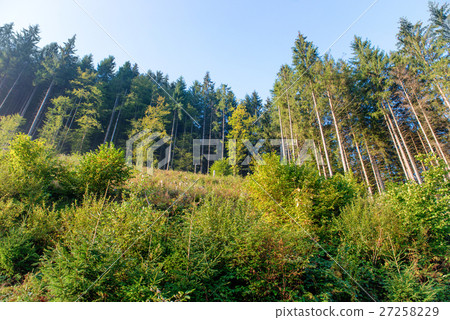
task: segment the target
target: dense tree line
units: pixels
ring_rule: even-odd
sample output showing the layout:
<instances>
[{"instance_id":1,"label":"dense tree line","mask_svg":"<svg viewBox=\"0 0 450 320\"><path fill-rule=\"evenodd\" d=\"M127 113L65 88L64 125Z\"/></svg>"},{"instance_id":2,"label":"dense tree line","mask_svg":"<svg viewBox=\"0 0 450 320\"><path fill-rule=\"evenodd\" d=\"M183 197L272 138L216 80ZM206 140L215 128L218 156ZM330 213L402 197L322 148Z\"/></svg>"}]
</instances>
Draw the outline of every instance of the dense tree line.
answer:
<instances>
[{"instance_id":1,"label":"dense tree line","mask_svg":"<svg viewBox=\"0 0 450 320\"><path fill-rule=\"evenodd\" d=\"M75 36L62 45L52 43L40 49L37 45L40 39L38 26L33 26L15 33L12 22L0 28L0 115L18 114L26 120L19 129L34 138L44 138L61 152L65 153L84 152L94 149L102 143L111 142L125 148L125 141L131 136L144 129L170 136L170 162L167 168L186 170L207 173L210 163L205 159L199 168L192 166L192 139L225 139L230 128L229 119L239 102L230 87L224 84L216 86L207 72L202 82L196 80L189 88L183 77L172 82L161 71L140 73L137 65L127 62L117 70L114 56L107 57L94 66L92 54L81 58L76 55ZM247 112L254 114L261 113L263 106L260 97L254 92L241 101ZM201 151L212 153L211 146L205 145Z\"/></svg>"},{"instance_id":2,"label":"dense tree line","mask_svg":"<svg viewBox=\"0 0 450 320\"><path fill-rule=\"evenodd\" d=\"M20 129L32 137L42 137L65 153L90 151L102 143L111 142L123 147L128 138L144 129L170 136L168 163L165 168L208 173L212 163L204 158L199 166L192 164L193 139L221 139L224 144L222 155L226 159L232 146L237 150L236 159L231 159L234 164L234 173L246 172L241 165L248 152L241 139L249 139L254 145L260 138L265 138L264 152L277 151L289 162L295 162L306 138L314 140L314 157L321 174L328 178L337 172L352 172L365 182L370 192L383 191L388 181L414 181L420 184L426 166L415 157L420 154L434 155L449 165L449 58L449 7L430 3L430 21L427 25L421 22L413 23L401 18L398 34L398 49L387 54L367 41L356 36L352 44L353 55L349 61L335 60L327 54L320 56L315 45L300 33L294 43L292 64L281 66L274 85L272 99L264 104L256 91L239 101L227 85L216 86L207 72L202 82L196 81L189 87L182 77L173 82L160 71L140 73L137 66L127 62L116 71L115 57L109 56L94 67L92 54L81 58L75 55L75 36L62 45L54 43L38 49L39 29L36 25L16 33L11 23L0 28L0 114L19 114L26 119ZM214 147L208 143L200 148L202 154L214 153ZM267 139L280 138L283 145L277 150ZM159 150L159 158L165 156L164 150ZM228 140L237 142L230 147Z\"/></svg>"},{"instance_id":3,"label":"dense tree line","mask_svg":"<svg viewBox=\"0 0 450 320\"><path fill-rule=\"evenodd\" d=\"M15 33L11 24L1 28L0 87L0 301L448 301L450 296L449 225L450 200L448 72L449 7L430 4L431 19L428 25L401 20L398 50L387 54L357 36L353 43L353 57L348 61L336 61L328 55L320 56L316 46L300 33L294 44L292 65L282 65L275 82L272 99L263 104L256 92L239 101L227 85L215 86L207 72L204 80L188 87L182 78L171 83L162 72L140 74L137 66L126 63L117 70L112 56L94 66L92 56L76 57L74 37L61 46L54 43L39 50L37 26ZM147 175L128 166L123 149L126 140L144 130L170 138L157 157L169 159L162 169ZM201 154L222 153L224 160L200 162L193 166L193 139L205 139ZM249 149L259 150L266 165L250 160ZM206 141L213 138L228 142L223 150ZM312 161L299 165L307 144ZM215 176L195 174L216 172Z\"/></svg>"},{"instance_id":4,"label":"dense tree line","mask_svg":"<svg viewBox=\"0 0 450 320\"><path fill-rule=\"evenodd\" d=\"M293 46L293 64L281 66L274 89L275 108L272 112L282 139L314 139L318 146L318 160L322 159L325 165L319 167L321 174L332 177L335 172L352 172L358 174L370 190L384 191L386 181L414 181L421 184L426 165L415 157L420 154L432 154L449 165L449 118L450 106L448 101L449 87L449 5L439 6L430 2L430 24L419 22L414 24L405 19L401 19L398 34L398 49L388 54L372 45L370 41L355 37L352 45L353 55L349 61L335 60L328 55L320 57L316 46L300 33ZM297 144L282 150L287 158L293 158L301 146Z\"/></svg>"}]
</instances>

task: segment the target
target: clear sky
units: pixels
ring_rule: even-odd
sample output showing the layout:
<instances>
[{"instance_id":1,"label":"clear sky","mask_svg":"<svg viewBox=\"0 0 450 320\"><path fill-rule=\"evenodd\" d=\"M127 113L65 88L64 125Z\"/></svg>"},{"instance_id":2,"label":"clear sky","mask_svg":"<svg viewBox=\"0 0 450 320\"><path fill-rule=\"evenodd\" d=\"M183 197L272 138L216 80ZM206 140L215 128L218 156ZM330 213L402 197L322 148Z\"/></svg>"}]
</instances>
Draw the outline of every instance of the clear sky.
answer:
<instances>
[{"instance_id":1,"label":"clear sky","mask_svg":"<svg viewBox=\"0 0 450 320\"><path fill-rule=\"evenodd\" d=\"M14 22L19 29L32 24L39 24L41 28L41 46L55 41L61 43L76 34L77 55L93 54L96 63L109 55L115 56L118 66L129 60L138 64L141 72L160 70L169 75L171 81L183 75L189 86L194 80L202 80L206 71L210 71L213 80L217 86L221 83L227 83L240 99L255 89L264 100L269 95L278 70L282 64L291 62L291 48L299 30L317 45L322 54L375 0L258 0L229 0L225 1L205 0L126 0L77 0L133 58L123 52L76 4L73 0L0 0L0 24ZM350 44L355 34L370 39L372 43L387 51L394 50L399 18L405 17L414 22L428 20L427 0L380 0L332 47L331 52L334 57L347 59L351 56Z\"/></svg>"}]
</instances>

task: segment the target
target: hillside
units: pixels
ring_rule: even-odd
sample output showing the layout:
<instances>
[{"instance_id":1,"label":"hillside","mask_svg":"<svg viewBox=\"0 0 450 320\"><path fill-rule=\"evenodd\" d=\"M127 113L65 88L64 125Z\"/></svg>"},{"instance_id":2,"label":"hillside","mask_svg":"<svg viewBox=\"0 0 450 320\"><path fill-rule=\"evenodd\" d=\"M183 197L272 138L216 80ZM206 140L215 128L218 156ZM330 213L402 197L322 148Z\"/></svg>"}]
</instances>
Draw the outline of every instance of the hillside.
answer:
<instances>
[{"instance_id":1,"label":"hillside","mask_svg":"<svg viewBox=\"0 0 450 320\"><path fill-rule=\"evenodd\" d=\"M391 185L386 193L373 196L351 175L336 175L332 178L321 177L313 166L282 165L276 155L265 155L266 165L254 165L252 174L245 178L229 176L217 177L175 171L155 170L153 175L132 170L126 166L123 152L107 146L78 158L59 157L41 140L32 141L26 136L17 136L2 156L1 178L5 182L0 189L0 274L2 281L0 297L4 301L372 301L444 301L449 299L448 223L449 199L445 165L428 172L423 184ZM49 180L48 172L55 173Z\"/></svg>"}]
</instances>

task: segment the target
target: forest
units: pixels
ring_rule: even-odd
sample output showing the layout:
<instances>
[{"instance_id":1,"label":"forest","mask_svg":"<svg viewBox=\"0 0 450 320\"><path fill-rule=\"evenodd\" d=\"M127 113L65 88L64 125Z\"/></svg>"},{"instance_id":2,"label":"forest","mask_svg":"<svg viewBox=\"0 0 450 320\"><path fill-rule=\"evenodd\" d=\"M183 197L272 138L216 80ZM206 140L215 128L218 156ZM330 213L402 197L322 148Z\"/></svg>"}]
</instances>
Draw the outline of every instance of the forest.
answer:
<instances>
[{"instance_id":1,"label":"forest","mask_svg":"<svg viewBox=\"0 0 450 320\"><path fill-rule=\"evenodd\" d=\"M16 31L13 22L0 27L0 301L450 301L450 140L450 6L429 2L429 21L412 22L403 17L399 21L396 50L386 53L368 40L354 36L351 58L335 60L330 54L319 55L318 47L301 32L293 42L291 62L283 64L275 76L271 97L264 102L256 91L239 100L227 84L216 85L208 71L202 80L188 85L182 76L174 81L161 71L143 71L129 61L118 67L112 55L95 64L93 55L77 56L75 35L62 44L51 43L39 48L40 31L37 25ZM160 134L166 147L155 150L156 160L144 165L156 169L151 173L137 169L138 157L135 149L128 164L126 157L127 141L140 132ZM195 159L194 141L203 140L198 163ZM249 152L257 149L263 164ZM219 149L210 140L219 139L223 147ZM219 161L207 156L219 152ZM299 162L299 157L307 155L308 161Z\"/></svg>"}]
</instances>

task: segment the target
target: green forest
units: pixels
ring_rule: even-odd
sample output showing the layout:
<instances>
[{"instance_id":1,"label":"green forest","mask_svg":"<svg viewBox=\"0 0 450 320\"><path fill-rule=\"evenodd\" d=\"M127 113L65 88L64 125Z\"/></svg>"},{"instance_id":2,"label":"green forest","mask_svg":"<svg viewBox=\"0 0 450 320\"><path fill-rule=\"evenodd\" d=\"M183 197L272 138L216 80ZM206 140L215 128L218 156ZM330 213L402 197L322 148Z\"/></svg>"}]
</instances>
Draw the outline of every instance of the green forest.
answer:
<instances>
[{"instance_id":1,"label":"green forest","mask_svg":"<svg viewBox=\"0 0 450 320\"><path fill-rule=\"evenodd\" d=\"M183 77L172 81L163 71L141 71L138 65L127 62L118 67L112 55L95 64L93 55L77 56L75 35L62 44L51 43L39 48L40 32L38 24L17 31L12 23L0 26L0 301L399 301L450 301L450 101L450 5L429 4L429 21L412 22L402 17L397 27L397 50L386 53L369 40L355 36L351 45L352 55L348 60L336 60L329 54L320 55L317 46L302 32L293 41L291 62L281 62L270 97L265 102L255 90L239 100L227 84L216 85L208 71L202 80L187 84ZM155 160L143 164L154 171L139 170L138 149L127 159L127 141L141 132L148 133L137 141L144 143L149 134L158 133L165 141L155 152ZM195 161L194 141L206 141L200 148L200 159ZM211 139L220 140L222 149L211 143ZM219 161L208 157L217 153Z\"/></svg>"}]
</instances>

